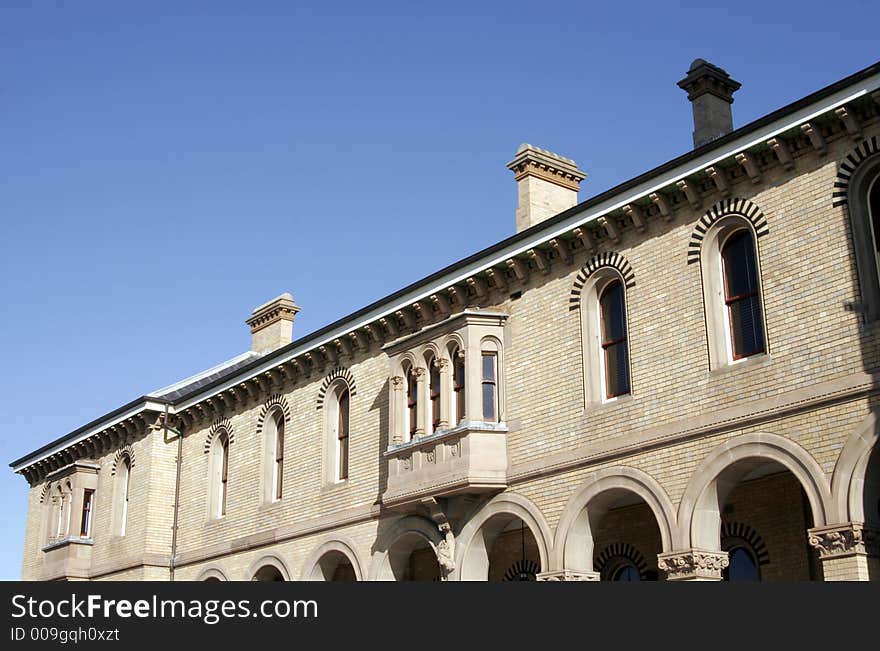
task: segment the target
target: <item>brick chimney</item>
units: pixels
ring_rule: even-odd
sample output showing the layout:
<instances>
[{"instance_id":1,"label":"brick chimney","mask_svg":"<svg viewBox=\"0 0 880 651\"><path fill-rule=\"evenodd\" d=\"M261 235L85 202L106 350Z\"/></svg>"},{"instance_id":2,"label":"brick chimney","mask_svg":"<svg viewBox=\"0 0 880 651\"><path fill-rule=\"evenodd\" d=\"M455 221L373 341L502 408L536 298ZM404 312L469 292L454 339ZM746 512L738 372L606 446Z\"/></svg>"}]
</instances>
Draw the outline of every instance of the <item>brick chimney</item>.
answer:
<instances>
[{"instance_id":1,"label":"brick chimney","mask_svg":"<svg viewBox=\"0 0 880 651\"><path fill-rule=\"evenodd\" d=\"M733 102L733 93L741 87L740 83L732 79L726 71L698 57L691 65L686 77L676 84L688 93L688 98L692 104L694 126L693 139L695 149L733 131L733 126L731 106Z\"/></svg>"},{"instance_id":2,"label":"brick chimney","mask_svg":"<svg viewBox=\"0 0 880 651\"><path fill-rule=\"evenodd\" d=\"M250 327L252 335L252 351L263 354L271 352L291 342L294 317L300 309L294 302L291 293L286 293L254 309L251 316L246 322Z\"/></svg>"},{"instance_id":3,"label":"brick chimney","mask_svg":"<svg viewBox=\"0 0 880 651\"><path fill-rule=\"evenodd\" d=\"M522 144L517 151L514 159L506 166L515 173L515 179L518 183L518 206L516 212L516 231L520 232L577 204L577 194L580 182L586 177L585 173L579 170L575 161L527 144Z\"/></svg>"}]
</instances>

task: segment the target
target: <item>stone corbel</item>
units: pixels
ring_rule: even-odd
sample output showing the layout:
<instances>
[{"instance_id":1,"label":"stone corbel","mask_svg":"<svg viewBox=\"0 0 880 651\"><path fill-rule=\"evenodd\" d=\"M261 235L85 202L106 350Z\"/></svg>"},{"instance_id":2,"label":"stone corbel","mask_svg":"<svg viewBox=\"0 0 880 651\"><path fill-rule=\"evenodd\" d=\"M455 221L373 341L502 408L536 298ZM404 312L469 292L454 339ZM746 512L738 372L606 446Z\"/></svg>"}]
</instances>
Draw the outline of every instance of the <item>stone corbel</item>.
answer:
<instances>
[{"instance_id":1,"label":"stone corbel","mask_svg":"<svg viewBox=\"0 0 880 651\"><path fill-rule=\"evenodd\" d=\"M624 213L631 222L638 232L643 232L645 228L644 218L643 220L640 209L635 204L626 204L622 209Z\"/></svg>"},{"instance_id":2,"label":"stone corbel","mask_svg":"<svg viewBox=\"0 0 880 651\"><path fill-rule=\"evenodd\" d=\"M658 208L663 219L667 221L671 221L673 217L673 212L669 203L664 195L657 193L650 193L649 198Z\"/></svg>"},{"instance_id":3,"label":"stone corbel","mask_svg":"<svg viewBox=\"0 0 880 651\"><path fill-rule=\"evenodd\" d=\"M736 154L735 159L745 170L752 182L756 184L760 183L761 179L761 174L759 166L752 155L746 152L743 152Z\"/></svg>"},{"instance_id":4,"label":"stone corbel","mask_svg":"<svg viewBox=\"0 0 880 651\"><path fill-rule=\"evenodd\" d=\"M441 293L430 295L430 298L440 315L444 317L451 313L451 306L446 296Z\"/></svg>"},{"instance_id":5,"label":"stone corbel","mask_svg":"<svg viewBox=\"0 0 880 651\"><path fill-rule=\"evenodd\" d=\"M714 183L716 187L722 196L722 197L726 197L730 195L730 187L724 170L716 166L712 166L705 169L704 171Z\"/></svg>"},{"instance_id":6,"label":"stone corbel","mask_svg":"<svg viewBox=\"0 0 880 651\"><path fill-rule=\"evenodd\" d=\"M834 111L835 115L842 121L852 139L859 142L863 137L862 130L860 125L858 119L848 106L842 106Z\"/></svg>"},{"instance_id":7,"label":"stone corbel","mask_svg":"<svg viewBox=\"0 0 880 651\"><path fill-rule=\"evenodd\" d=\"M592 253L595 249L595 245L589 233L589 229L584 227L580 227L573 229L572 233L579 239L587 253Z\"/></svg>"},{"instance_id":8,"label":"stone corbel","mask_svg":"<svg viewBox=\"0 0 880 651\"><path fill-rule=\"evenodd\" d=\"M516 258L513 258L506 260L505 264L512 270L519 281L524 283L528 281L528 267L520 260Z\"/></svg>"},{"instance_id":9,"label":"stone corbel","mask_svg":"<svg viewBox=\"0 0 880 651\"><path fill-rule=\"evenodd\" d=\"M604 216L602 216L597 219L597 223L603 228L606 234L612 241L616 243L620 241L620 236L612 220Z\"/></svg>"},{"instance_id":10,"label":"stone corbel","mask_svg":"<svg viewBox=\"0 0 880 651\"><path fill-rule=\"evenodd\" d=\"M494 268L491 268L486 271L495 286L500 292L507 292L507 283L505 275L502 271Z\"/></svg>"},{"instance_id":11,"label":"stone corbel","mask_svg":"<svg viewBox=\"0 0 880 651\"><path fill-rule=\"evenodd\" d=\"M396 338L399 332L395 318L391 317L389 318L381 318L380 321L381 326L386 330L391 338Z\"/></svg>"},{"instance_id":12,"label":"stone corbel","mask_svg":"<svg viewBox=\"0 0 880 651\"><path fill-rule=\"evenodd\" d=\"M809 122L801 125L801 129L808 137L814 149L821 155L825 155L827 152L827 144L819 129L818 125Z\"/></svg>"},{"instance_id":13,"label":"stone corbel","mask_svg":"<svg viewBox=\"0 0 880 651\"><path fill-rule=\"evenodd\" d=\"M729 564L728 553L723 551L711 551L692 548L687 550L675 551L658 555L658 569L666 574L667 580L721 580L723 571Z\"/></svg>"},{"instance_id":14,"label":"stone corbel","mask_svg":"<svg viewBox=\"0 0 880 651\"><path fill-rule=\"evenodd\" d=\"M573 259L568 243L561 237L550 240L550 244L556 251L562 261L567 265L571 264Z\"/></svg>"},{"instance_id":15,"label":"stone corbel","mask_svg":"<svg viewBox=\"0 0 880 651\"><path fill-rule=\"evenodd\" d=\"M548 274L550 271L550 265L544 252L539 249L535 248L527 250L527 255L534 261L536 265L544 274Z\"/></svg>"},{"instance_id":16,"label":"stone corbel","mask_svg":"<svg viewBox=\"0 0 880 651\"><path fill-rule=\"evenodd\" d=\"M698 210L701 206L702 201L696 189L689 183L685 180L681 180L675 183L679 190L684 193L688 202L693 210Z\"/></svg>"},{"instance_id":17,"label":"stone corbel","mask_svg":"<svg viewBox=\"0 0 880 651\"><path fill-rule=\"evenodd\" d=\"M352 353L352 348L350 340L346 337L342 337L334 340L333 344L341 350L342 354L346 357L350 357Z\"/></svg>"},{"instance_id":18,"label":"stone corbel","mask_svg":"<svg viewBox=\"0 0 880 651\"><path fill-rule=\"evenodd\" d=\"M409 329L414 329L416 326L416 319L409 310L405 309L399 310L394 314L406 325L404 326Z\"/></svg>"},{"instance_id":19,"label":"stone corbel","mask_svg":"<svg viewBox=\"0 0 880 651\"><path fill-rule=\"evenodd\" d=\"M595 582L600 581L600 574L597 572L578 571L566 569L538 573L536 576L537 581L557 582L584 581Z\"/></svg>"},{"instance_id":20,"label":"stone corbel","mask_svg":"<svg viewBox=\"0 0 880 651\"><path fill-rule=\"evenodd\" d=\"M466 279L466 282L469 287L473 289L477 297L481 299L485 298L488 294L488 292L484 281L479 278L474 276Z\"/></svg>"},{"instance_id":21,"label":"stone corbel","mask_svg":"<svg viewBox=\"0 0 880 651\"><path fill-rule=\"evenodd\" d=\"M787 142L780 138L772 138L765 143L771 147L780 162L786 170L791 170L794 166L794 161L791 155L789 146Z\"/></svg>"},{"instance_id":22,"label":"stone corbel","mask_svg":"<svg viewBox=\"0 0 880 651\"><path fill-rule=\"evenodd\" d=\"M808 544L818 551L821 560L846 557L858 554L867 554L880 557L880 531L865 528L862 523L854 522L841 523L808 529Z\"/></svg>"},{"instance_id":23,"label":"stone corbel","mask_svg":"<svg viewBox=\"0 0 880 651\"><path fill-rule=\"evenodd\" d=\"M384 333L384 329L381 324L377 325L371 324L365 326L365 329L371 339L381 346L385 341Z\"/></svg>"}]
</instances>

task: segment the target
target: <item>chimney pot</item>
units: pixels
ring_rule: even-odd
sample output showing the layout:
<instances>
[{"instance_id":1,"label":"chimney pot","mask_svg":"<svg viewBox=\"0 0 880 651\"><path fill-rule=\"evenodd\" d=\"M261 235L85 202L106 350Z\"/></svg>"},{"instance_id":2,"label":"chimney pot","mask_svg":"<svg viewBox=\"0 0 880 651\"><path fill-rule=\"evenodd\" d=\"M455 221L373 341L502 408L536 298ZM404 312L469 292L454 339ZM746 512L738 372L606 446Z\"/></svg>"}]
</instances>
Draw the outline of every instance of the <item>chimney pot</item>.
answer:
<instances>
[{"instance_id":1,"label":"chimney pot","mask_svg":"<svg viewBox=\"0 0 880 651\"><path fill-rule=\"evenodd\" d=\"M284 293L278 297L254 309L250 318L245 321L250 327L252 335L252 351L264 354L271 352L292 342L293 321L296 314L300 309L294 302L291 293Z\"/></svg>"},{"instance_id":2,"label":"chimney pot","mask_svg":"<svg viewBox=\"0 0 880 651\"><path fill-rule=\"evenodd\" d=\"M733 102L733 94L741 87L740 83L732 79L726 71L698 57L693 61L685 78L676 84L688 93L688 98L692 104L694 126L693 139L695 149L733 131L733 126L731 106Z\"/></svg>"},{"instance_id":3,"label":"chimney pot","mask_svg":"<svg viewBox=\"0 0 880 651\"><path fill-rule=\"evenodd\" d=\"M552 152L524 143L518 148L514 159L506 166L514 172L518 187L518 206L516 212L516 231L520 232L557 214L577 204L577 194L580 182L586 178L586 174L579 169L575 161L558 155Z\"/></svg>"}]
</instances>

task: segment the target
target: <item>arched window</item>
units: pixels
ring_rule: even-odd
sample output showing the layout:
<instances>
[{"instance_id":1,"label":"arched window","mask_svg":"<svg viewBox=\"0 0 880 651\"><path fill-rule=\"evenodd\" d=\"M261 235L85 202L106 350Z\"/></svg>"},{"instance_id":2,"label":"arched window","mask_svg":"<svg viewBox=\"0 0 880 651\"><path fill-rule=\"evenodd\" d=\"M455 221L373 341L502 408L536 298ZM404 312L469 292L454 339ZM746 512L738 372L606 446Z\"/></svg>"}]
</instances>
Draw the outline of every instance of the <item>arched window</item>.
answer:
<instances>
[{"instance_id":1,"label":"arched window","mask_svg":"<svg viewBox=\"0 0 880 651\"><path fill-rule=\"evenodd\" d=\"M482 417L482 421L496 423L504 420L504 411L503 404L501 347L499 342L493 337L487 337L482 340L480 348L480 369Z\"/></svg>"},{"instance_id":2,"label":"arched window","mask_svg":"<svg viewBox=\"0 0 880 651\"><path fill-rule=\"evenodd\" d=\"M733 582L736 581L760 581L760 575L759 565L751 550L743 546L738 546L728 550L728 557L729 563L728 567L724 569L722 575L724 580Z\"/></svg>"},{"instance_id":3,"label":"arched window","mask_svg":"<svg viewBox=\"0 0 880 651\"><path fill-rule=\"evenodd\" d=\"M55 525L55 538L60 539L64 537L64 526L65 514L67 510L67 502L66 497L63 492L61 486L58 486L57 494L57 519Z\"/></svg>"},{"instance_id":4,"label":"arched window","mask_svg":"<svg viewBox=\"0 0 880 651\"><path fill-rule=\"evenodd\" d=\"M324 481L328 484L336 484L346 481L349 476L350 448L350 408L351 392L348 384L343 380L337 380L328 389L324 405Z\"/></svg>"},{"instance_id":5,"label":"arched window","mask_svg":"<svg viewBox=\"0 0 880 651\"><path fill-rule=\"evenodd\" d=\"M342 389L339 396L338 403L337 449L337 479L341 481L348 478L349 455L349 432L350 392L347 386Z\"/></svg>"},{"instance_id":6,"label":"arched window","mask_svg":"<svg viewBox=\"0 0 880 651\"><path fill-rule=\"evenodd\" d=\"M615 279L605 285L599 296L599 311L602 354L602 373L606 399L612 399L630 393L629 362L624 287L620 279Z\"/></svg>"},{"instance_id":7,"label":"arched window","mask_svg":"<svg viewBox=\"0 0 880 651\"><path fill-rule=\"evenodd\" d=\"M114 490L114 533L119 536L125 536L126 534L128 512L129 508L131 461L127 454L123 454L119 459L116 466L116 472Z\"/></svg>"},{"instance_id":8,"label":"arched window","mask_svg":"<svg viewBox=\"0 0 880 651\"><path fill-rule=\"evenodd\" d=\"M210 449L209 470L209 518L220 518L225 516L227 512L229 455L229 434L222 429L216 435Z\"/></svg>"},{"instance_id":9,"label":"arched window","mask_svg":"<svg viewBox=\"0 0 880 651\"><path fill-rule=\"evenodd\" d=\"M453 403L451 412L454 416L454 421L453 426L459 425L465 418L465 361L463 352L457 348L451 354L452 364L453 396Z\"/></svg>"},{"instance_id":10,"label":"arched window","mask_svg":"<svg viewBox=\"0 0 880 651\"><path fill-rule=\"evenodd\" d=\"M416 437L418 430L418 385L415 373L414 368L410 367L406 375L407 414L408 432L410 441Z\"/></svg>"},{"instance_id":11,"label":"arched window","mask_svg":"<svg viewBox=\"0 0 880 651\"><path fill-rule=\"evenodd\" d=\"M609 579L614 582L636 582L641 580L641 578L637 567L632 562L625 562L616 567L612 572Z\"/></svg>"},{"instance_id":12,"label":"arched window","mask_svg":"<svg viewBox=\"0 0 880 651\"><path fill-rule=\"evenodd\" d=\"M757 269L754 240L750 230L740 229L729 235L724 241L721 248L721 257L730 354L732 360L738 360L765 351L763 321L761 310L760 285Z\"/></svg>"},{"instance_id":13,"label":"arched window","mask_svg":"<svg viewBox=\"0 0 880 651\"><path fill-rule=\"evenodd\" d=\"M281 500L283 495L284 472L285 434L285 418L284 411L276 406L267 413L263 421L264 454L263 459L263 501L268 503Z\"/></svg>"},{"instance_id":14,"label":"arched window","mask_svg":"<svg viewBox=\"0 0 880 651\"><path fill-rule=\"evenodd\" d=\"M852 243L856 260L860 293L858 309L863 315L866 322L870 322L880 319L880 153L875 153L861 161L853 171L848 183L847 196L847 204L852 232Z\"/></svg>"}]
</instances>

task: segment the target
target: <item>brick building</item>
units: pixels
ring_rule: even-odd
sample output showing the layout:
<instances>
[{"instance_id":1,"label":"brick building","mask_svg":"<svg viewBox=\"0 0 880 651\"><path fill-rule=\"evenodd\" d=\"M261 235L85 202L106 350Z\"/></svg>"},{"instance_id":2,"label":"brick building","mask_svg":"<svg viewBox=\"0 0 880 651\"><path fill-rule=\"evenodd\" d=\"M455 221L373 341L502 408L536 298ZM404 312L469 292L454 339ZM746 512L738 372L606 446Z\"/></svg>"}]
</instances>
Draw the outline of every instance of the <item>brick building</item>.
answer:
<instances>
[{"instance_id":1,"label":"brick building","mask_svg":"<svg viewBox=\"0 0 880 651\"><path fill-rule=\"evenodd\" d=\"M880 62L735 131L730 108L739 85L723 70L698 58L679 84L693 105L695 150L582 203L576 197L584 174L574 161L530 145L520 147L510 165L518 187L515 235L298 340L292 336L297 307L289 293L258 307L247 320L253 334L252 350L188 379L135 400L10 464L29 484L30 496L22 574L25 579L208 580L648 580L728 579L863 580L880 578L880 446L876 446L880 325Z\"/></svg>"}]
</instances>

